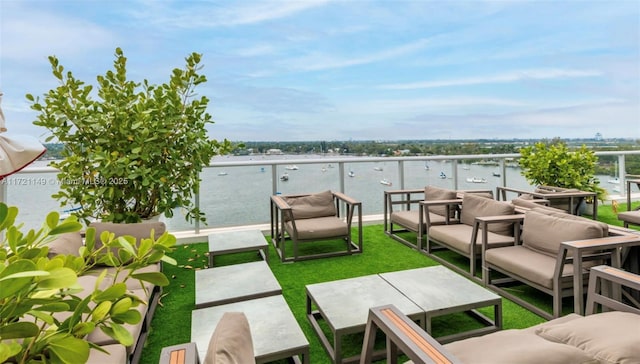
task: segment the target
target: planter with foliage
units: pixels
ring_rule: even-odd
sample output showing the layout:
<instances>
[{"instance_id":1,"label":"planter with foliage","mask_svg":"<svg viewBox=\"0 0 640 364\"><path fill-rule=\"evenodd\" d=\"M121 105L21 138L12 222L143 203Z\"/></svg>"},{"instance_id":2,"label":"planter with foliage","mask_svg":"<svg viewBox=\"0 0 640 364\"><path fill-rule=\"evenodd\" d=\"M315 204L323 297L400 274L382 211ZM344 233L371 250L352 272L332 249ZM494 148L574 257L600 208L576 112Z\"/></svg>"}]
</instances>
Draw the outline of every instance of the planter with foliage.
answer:
<instances>
[{"instance_id":1,"label":"planter with foliage","mask_svg":"<svg viewBox=\"0 0 640 364\"><path fill-rule=\"evenodd\" d=\"M162 261L175 264L174 260L165 255L176 243L175 237L166 233L156 239L145 239L137 246L130 236L114 239L113 234L102 234L99 238L103 245L97 249L93 244L96 229L90 228L86 231L86 245L75 255L60 254L50 257L47 244L60 234L78 231L83 227L73 215L60 223L58 212L49 213L41 229L23 234L15 223L18 209L0 202L0 234L4 237L0 241L0 363L83 363L87 361L91 350L99 350L85 338L95 330L100 330L123 345L130 345L135 338L124 328L124 324L138 324L142 318L136 307L144 303L136 296L127 292L127 281L131 279L149 282L155 285L166 286L169 282L162 272L135 273L139 268ZM116 267L118 282L105 280L105 274L95 277L96 283L92 292L82 292L77 283L79 277L90 270L95 270L99 264Z\"/></svg>"},{"instance_id":2,"label":"planter with foliage","mask_svg":"<svg viewBox=\"0 0 640 364\"><path fill-rule=\"evenodd\" d=\"M597 163L597 156L584 145L575 150L570 150L564 142L557 140L549 142L539 142L532 146L521 148L519 163L522 169L522 174L530 184L537 186L551 186L574 189L596 193L598 200L604 201L607 195L606 190L599 186L599 182L595 177L595 167Z\"/></svg>"},{"instance_id":3,"label":"planter with foliage","mask_svg":"<svg viewBox=\"0 0 640 364\"><path fill-rule=\"evenodd\" d=\"M38 115L34 124L48 129L51 133L47 141L56 140L64 144L63 160L51 162L51 166L59 169L60 190L52 196L59 200L62 206L81 206L75 213L81 219L93 218L113 222L135 222L162 214L170 218L175 208L185 208L187 221L205 221L204 214L194 205L193 196L199 189L199 174L215 155L229 152L232 144L226 140L220 142L208 137L206 126L213 123L211 115L207 113L208 97L196 97L195 88L207 80L201 73L201 55L194 53L187 57L185 69L174 69L168 82L154 86L146 80L139 83L127 79L125 56L119 47L115 52L114 69L97 78L97 90L77 79L61 65L55 56L49 57L54 77L61 82L59 86L45 94L42 101L30 94L25 95Z\"/></svg>"}]
</instances>

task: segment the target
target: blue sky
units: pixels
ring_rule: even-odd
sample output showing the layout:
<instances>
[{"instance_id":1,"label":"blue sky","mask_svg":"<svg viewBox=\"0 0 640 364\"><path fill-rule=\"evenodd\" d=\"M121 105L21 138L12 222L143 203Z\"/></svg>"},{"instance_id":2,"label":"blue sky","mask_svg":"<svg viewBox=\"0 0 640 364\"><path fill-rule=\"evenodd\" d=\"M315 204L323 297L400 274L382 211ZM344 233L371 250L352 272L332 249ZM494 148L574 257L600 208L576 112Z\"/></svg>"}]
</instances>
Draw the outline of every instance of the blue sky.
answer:
<instances>
[{"instance_id":1,"label":"blue sky","mask_svg":"<svg viewBox=\"0 0 640 364\"><path fill-rule=\"evenodd\" d=\"M206 82L198 92L211 98L210 111L216 122L209 128L212 138L240 141L521 138L578 138L595 136L640 138L640 0L586 1L350 1L310 0L269 2L257 1L89 1L1 0L0 5L0 89L5 93L2 104L10 133L35 135L43 141L48 132L32 125L35 116L24 96L28 93L41 96L56 85L46 56L56 55L67 70L88 83L95 84L95 78L112 67L114 49L121 46L128 59L129 78L139 81L166 82L172 69L184 66L184 58L192 52L202 53Z\"/></svg>"}]
</instances>

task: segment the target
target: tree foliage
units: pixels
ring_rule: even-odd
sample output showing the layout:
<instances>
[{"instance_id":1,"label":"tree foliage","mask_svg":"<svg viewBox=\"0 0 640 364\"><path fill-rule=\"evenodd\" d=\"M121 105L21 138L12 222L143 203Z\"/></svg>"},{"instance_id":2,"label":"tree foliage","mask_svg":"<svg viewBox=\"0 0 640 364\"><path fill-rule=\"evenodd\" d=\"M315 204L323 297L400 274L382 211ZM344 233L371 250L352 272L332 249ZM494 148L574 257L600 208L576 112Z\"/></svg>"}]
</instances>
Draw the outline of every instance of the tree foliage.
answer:
<instances>
[{"instance_id":1,"label":"tree foliage","mask_svg":"<svg viewBox=\"0 0 640 364\"><path fill-rule=\"evenodd\" d=\"M54 77L60 82L59 86L45 94L42 102L30 94L25 95L38 115L34 124L48 129L51 133L47 140L57 140L65 145L61 161L51 162L52 166L59 169L60 190L52 196L59 200L62 206L81 206L78 216L82 218L91 217L112 222L135 222L160 214L171 217L175 208L185 208L187 220L205 220L203 213L195 206L192 197L199 188L199 174L214 155L226 153L232 148L228 140L220 142L208 138L206 126L214 123L207 109L209 100L206 96L197 97L195 88L207 81L201 73L201 54L193 53L186 58L184 69L174 69L168 82L158 85L149 84L147 80L137 83L127 78L126 59L121 49L116 48L113 69L97 77L97 99L93 98L93 86L75 78L71 72L64 69L55 56L48 57Z\"/></svg>"},{"instance_id":2,"label":"tree foliage","mask_svg":"<svg viewBox=\"0 0 640 364\"><path fill-rule=\"evenodd\" d=\"M595 177L595 169L598 160L594 153L584 145L574 150L570 150L564 141L554 140L550 142L540 142L520 150L521 157L518 162L522 168L522 174L531 185L543 185L567 188L573 188L585 191L597 192L599 200L604 200L607 192L599 186L599 182Z\"/></svg>"}]
</instances>

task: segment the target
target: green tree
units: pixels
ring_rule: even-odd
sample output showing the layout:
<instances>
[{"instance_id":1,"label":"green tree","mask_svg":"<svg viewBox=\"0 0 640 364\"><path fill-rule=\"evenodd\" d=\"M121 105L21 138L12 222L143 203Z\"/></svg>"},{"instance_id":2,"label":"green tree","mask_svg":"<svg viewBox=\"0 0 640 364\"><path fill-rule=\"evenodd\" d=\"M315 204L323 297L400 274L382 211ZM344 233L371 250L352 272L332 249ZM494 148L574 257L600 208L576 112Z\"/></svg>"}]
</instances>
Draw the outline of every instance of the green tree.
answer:
<instances>
[{"instance_id":1,"label":"green tree","mask_svg":"<svg viewBox=\"0 0 640 364\"><path fill-rule=\"evenodd\" d=\"M204 216L191 199L200 185L199 174L214 155L228 153L232 148L230 141L219 142L208 137L206 126L213 123L211 115L206 112L209 100L206 96L196 97L195 88L207 81L201 73L201 54L193 53L186 58L184 69L174 69L168 82L158 85L149 84L147 80L137 83L127 78L126 59L121 49L116 48L114 68L97 77L98 87L97 92L98 100L93 99L93 87L75 78L70 71L66 72L55 56L48 57L55 77L61 83L58 87L49 91L42 102L30 94L25 95L39 115L33 124L47 128L52 134L46 141L57 140L65 145L61 160L50 164L60 170L58 177L61 182L59 191L53 195L63 205L83 206L76 214L82 218L91 217L112 222L135 222L160 214L171 217L175 208L186 208L186 220L205 220Z\"/></svg>"}]
</instances>

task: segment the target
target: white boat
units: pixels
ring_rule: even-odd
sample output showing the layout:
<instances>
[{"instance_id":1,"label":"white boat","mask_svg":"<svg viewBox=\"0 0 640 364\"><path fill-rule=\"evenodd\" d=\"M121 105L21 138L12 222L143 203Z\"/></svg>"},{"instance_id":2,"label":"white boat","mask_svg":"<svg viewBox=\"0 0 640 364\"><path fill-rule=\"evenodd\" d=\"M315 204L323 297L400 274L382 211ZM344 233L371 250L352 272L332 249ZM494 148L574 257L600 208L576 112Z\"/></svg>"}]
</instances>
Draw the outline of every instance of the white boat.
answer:
<instances>
[{"instance_id":1,"label":"white boat","mask_svg":"<svg viewBox=\"0 0 640 364\"><path fill-rule=\"evenodd\" d=\"M355 172L351 170L350 170L348 174L349 177L355 177Z\"/></svg>"},{"instance_id":2,"label":"white boat","mask_svg":"<svg viewBox=\"0 0 640 364\"><path fill-rule=\"evenodd\" d=\"M225 176L229 174L226 172L220 172L219 171L218 176Z\"/></svg>"},{"instance_id":3,"label":"white boat","mask_svg":"<svg viewBox=\"0 0 640 364\"><path fill-rule=\"evenodd\" d=\"M430 168L427 162L425 162L424 169L428 171L429 169L430 171Z\"/></svg>"},{"instance_id":4,"label":"white boat","mask_svg":"<svg viewBox=\"0 0 640 364\"><path fill-rule=\"evenodd\" d=\"M287 181L289 180L289 176L288 173L285 172L280 178L281 181Z\"/></svg>"},{"instance_id":5,"label":"white boat","mask_svg":"<svg viewBox=\"0 0 640 364\"><path fill-rule=\"evenodd\" d=\"M619 178L617 177L612 178L614 179L610 179L609 178L608 183L615 184L619 184L620 182Z\"/></svg>"},{"instance_id":6,"label":"white boat","mask_svg":"<svg viewBox=\"0 0 640 364\"><path fill-rule=\"evenodd\" d=\"M374 167L374 170L377 171L383 171L383 168L381 167Z\"/></svg>"},{"instance_id":7,"label":"white boat","mask_svg":"<svg viewBox=\"0 0 640 364\"><path fill-rule=\"evenodd\" d=\"M439 178L444 179L448 178L447 177L445 173L441 171L439 175Z\"/></svg>"},{"instance_id":8,"label":"white boat","mask_svg":"<svg viewBox=\"0 0 640 364\"><path fill-rule=\"evenodd\" d=\"M388 186L392 186L392 184L389 180L385 179L381 179L383 180L380 180L380 184L382 184Z\"/></svg>"},{"instance_id":9,"label":"white boat","mask_svg":"<svg viewBox=\"0 0 640 364\"><path fill-rule=\"evenodd\" d=\"M285 167L285 169L290 170L297 170L299 169L297 165L289 165Z\"/></svg>"},{"instance_id":10,"label":"white boat","mask_svg":"<svg viewBox=\"0 0 640 364\"><path fill-rule=\"evenodd\" d=\"M470 178L466 178L466 182L473 183L487 183L487 180L484 178L472 177L468 177Z\"/></svg>"},{"instance_id":11,"label":"white boat","mask_svg":"<svg viewBox=\"0 0 640 364\"><path fill-rule=\"evenodd\" d=\"M462 169L465 170L470 170L470 167L467 165L462 165Z\"/></svg>"}]
</instances>

